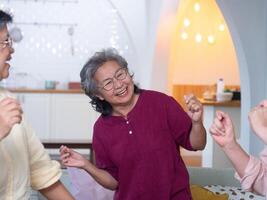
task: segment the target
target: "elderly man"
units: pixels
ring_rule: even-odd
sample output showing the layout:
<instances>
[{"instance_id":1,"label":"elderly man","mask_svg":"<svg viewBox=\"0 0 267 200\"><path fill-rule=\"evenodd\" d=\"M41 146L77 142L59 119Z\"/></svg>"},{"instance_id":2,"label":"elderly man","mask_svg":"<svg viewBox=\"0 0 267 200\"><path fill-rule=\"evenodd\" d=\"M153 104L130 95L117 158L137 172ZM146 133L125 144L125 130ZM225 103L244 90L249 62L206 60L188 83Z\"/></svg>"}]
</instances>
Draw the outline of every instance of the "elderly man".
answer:
<instances>
[{"instance_id":1,"label":"elderly man","mask_svg":"<svg viewBox=\"0 0 267 200\"><path fill-rule=\"evenodd\" d=\"M26 122L23 116L21 106L9 92L1 88L0 89L0 199L7 200L22 200L29 199L31 188L38 190L47 198L53 200L73 200L73 198L60 181L61 172L59 163L51 160L45 151L43 146L36 136L34 132ZM9 35L7 27L8 23L12 22L12 17L7 13L0 10L0 81L8 77L10 65L7 61L11 60L11 56L14 51L12 47L12 40Z\"/></svg>"}]
</instances>

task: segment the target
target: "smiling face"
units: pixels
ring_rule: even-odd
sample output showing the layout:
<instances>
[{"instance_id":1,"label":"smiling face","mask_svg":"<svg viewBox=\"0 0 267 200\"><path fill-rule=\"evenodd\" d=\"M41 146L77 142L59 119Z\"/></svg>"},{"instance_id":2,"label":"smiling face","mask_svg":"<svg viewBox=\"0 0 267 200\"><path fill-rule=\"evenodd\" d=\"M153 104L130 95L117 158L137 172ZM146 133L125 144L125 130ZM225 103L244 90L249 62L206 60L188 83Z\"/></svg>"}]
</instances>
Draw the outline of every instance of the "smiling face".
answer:
<instances>
[{"instance_id":1,"label":"smiling face","mask_svg":"<svg viewBox=\"0 0 267 200\"><path fill-rule=\"evenodd\" d=\"M0 29L0 80L7 78L9 76L9 72L10 64L7 62L11 60L11 55L14 51L14 49L9 45L4 43L7 42L9 38L9 34L6 26L4 26L4 27Z\"/></svg>"},{"instance_id":2,"label":"smiling face","mask_svg":"<svg viewBox=\"0 0 267 200\"><path fill-rule=\"evenodd\" d=\"M102 100L104 100L110 103L114 110L115 109L119 107L124 107L131 108L133 107L135 103L134 84L132 78L126 69L121 67L116 61L108 61L98 68L94 75L94 79L99 87L98 91L99 91L98 97Z\"/></svg>"}]
</instances>

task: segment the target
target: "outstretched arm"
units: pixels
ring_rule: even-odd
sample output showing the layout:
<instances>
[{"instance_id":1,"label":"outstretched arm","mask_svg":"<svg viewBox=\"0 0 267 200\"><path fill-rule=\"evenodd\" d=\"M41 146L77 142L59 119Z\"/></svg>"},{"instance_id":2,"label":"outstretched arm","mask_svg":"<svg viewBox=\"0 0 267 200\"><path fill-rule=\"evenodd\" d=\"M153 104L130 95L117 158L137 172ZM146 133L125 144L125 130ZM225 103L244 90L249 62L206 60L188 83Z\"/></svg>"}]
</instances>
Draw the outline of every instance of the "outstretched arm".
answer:
<instances>
[{"instance_id":1,"label":"outstretched arm","mask_svg":"<svg viewBox=\"0 0 267 200\"><path fill-rule=\"evenodd\" d=\"M190 142L192 146L195 150L202 150L205 148L206 142L206 131L203 125L202 118L203 111L203 107L202 105L197 98L193 95L187 95L189 96L185 96L185 101L188 108L188 114L192 121L192 128L190 134Z\"/></svg>"},{"instance_id":2,"label":"outstretched arm","mask_svg":"<svg viewBox=\"0 0 267 200\"><path fill-rule=\"evenodd\" d=\"M237 142L235 136L233 125L229 115L221 111L217 111L216 116L209 130L212 136L216 143L220 146L231 162L236 170L240 177L244 177L246 167L249 161L249 156L241 147Z\"/></svg>"},{"instance_id":3,"label":"outstretched arm","mask_svg":"<svg viewBox=\"0 0 267 200\"><path fill-rule=\"evenodd\" d=\"M62 146L60 149L61 158L62 162L65 166L73 167L77 167L83 169L89 173L99 184L108 189L112 190L116 190L117 186L118 188L118 183L116 179L109 173L105 170L100 169L98 168L87 159L77 152L65 146Z\"/></svg>"}]
</instances>

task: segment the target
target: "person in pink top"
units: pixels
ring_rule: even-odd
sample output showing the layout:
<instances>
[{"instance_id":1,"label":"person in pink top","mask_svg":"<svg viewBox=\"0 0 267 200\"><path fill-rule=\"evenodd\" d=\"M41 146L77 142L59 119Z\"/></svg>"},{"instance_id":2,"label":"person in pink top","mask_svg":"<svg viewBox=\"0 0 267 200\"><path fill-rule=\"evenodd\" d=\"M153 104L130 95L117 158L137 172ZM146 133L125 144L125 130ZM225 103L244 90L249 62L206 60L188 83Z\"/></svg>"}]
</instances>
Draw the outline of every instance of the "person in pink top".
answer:
<instances>
[{"instance_id":1,"label":"person in pink top","mask_svg":"<svg viewBox=\"0 0 267 200\"><path fill-rule=\"evenodd\" d=\"M228 114L221 111L217 111L216 116L209 130L212 136L215 141L222 149L232 163L236 171L236 177L241 183L241 185L245 190L254 192L263 196L266 196L267 180L267 148L265 147L258 158L254 157L251 155L247 154L237 142L235 136L233 124ZM249 114L249 121L252 129L259 138L267 145L267 100L264 100L252 109Z\"/></svg>"}]
</instances>

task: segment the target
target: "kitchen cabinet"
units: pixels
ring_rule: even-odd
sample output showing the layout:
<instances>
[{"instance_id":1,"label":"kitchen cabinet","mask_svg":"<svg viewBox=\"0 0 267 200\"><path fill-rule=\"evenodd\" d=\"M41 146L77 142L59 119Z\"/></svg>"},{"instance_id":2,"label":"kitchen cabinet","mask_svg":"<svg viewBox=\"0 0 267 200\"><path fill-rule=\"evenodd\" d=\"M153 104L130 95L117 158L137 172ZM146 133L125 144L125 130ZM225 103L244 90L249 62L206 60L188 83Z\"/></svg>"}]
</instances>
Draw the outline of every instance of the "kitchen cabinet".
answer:
<instances>
[{"instance_id":1,"label":"kitchen cabinet","mask_svg":"<svg viewBox=\"0 0 267 200\"><path fill-rule=\"evenodd\" d=\"M22 108L23 108L23 112L26 118L26 119L31 125L40 139L45 139L50 138L50 111L51 107L50 96L49 94L41 94L33 93L35 94L29 93L17 93L17 98L21 104Z\"/></svg>"},{"instance_id":2,"label":"kitchen cabinet","mask_svg":"<svg viewBox=\"0 0 267 200\"><path fill-rule=\"evenodd\" d=\"M50 138L57 139L57 140L62 139L91 139L92 137L93 126L98 116L98 114L94 111L92 107L89 103L89 98L82 94L52 94L51 97L51 128L51 134Z\"/></svg>"},{"instance_id":3,"label":"kitchen cabinet","mask_svg":"<svg viewBox=\"0 0 267 200\"><path fill-rule=\"evenodd\" d=\"M92 134L94 122L95 122L99 115L96 111L95 112L89 103L89 98L82 93L38 93L29 93L25 92L16 93L19 101L20 101L26 117L29 122L36 131L37 136L41 139L48 140L58 140L62 139L67 140L85 140L92 139Z\"/></svg>"}]
</instances>

